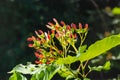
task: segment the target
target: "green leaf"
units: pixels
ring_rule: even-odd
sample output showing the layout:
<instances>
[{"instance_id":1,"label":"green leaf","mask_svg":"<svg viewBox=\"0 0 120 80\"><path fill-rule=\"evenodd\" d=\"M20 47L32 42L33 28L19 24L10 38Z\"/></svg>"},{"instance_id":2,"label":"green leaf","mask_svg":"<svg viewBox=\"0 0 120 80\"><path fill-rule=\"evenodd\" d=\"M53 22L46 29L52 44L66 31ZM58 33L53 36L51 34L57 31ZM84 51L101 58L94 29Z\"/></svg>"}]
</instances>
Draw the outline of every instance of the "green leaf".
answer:
<instances>
[{"instance_id":1,"label":"green leaf","mask_svg":"<svg viewBox=\"0 0 120 80\"><path fill-rule=\"evenodd\" d=\"M79 52L82 53L86 50L87 46L88 45L84 45L80 47L79 48Z\"/></svg>"},{"instance_id":2,"label":"green leaf","mask_svg":"<svg viewBox=\"0 0 120 80\"><path fill-rule=\"evenodd\" d=\"M44 71L41 71L32 75L31 80L43 80L44 76L45 76Z\"/></svg>"},{"instance_id":3,"label":"green leaf","mask_svg":"<svg viewBox=\"0 0 120 80\"><path fill-rule=\"evenodd\" d=\"M109 62L111 61L108 61L104 64L103 69L106 70L110 70L111 63Z\"/></svg>"},{"instance_id":4,"label":"green leaf","mask_svg":"<svg viewBox=\"0 0 120 80\"><path fill-rule=\"evenodd\" d=\"M51 80L56 73L57 73L60 68L57 66L53 64L48 65L44 66L45 67L38 70L40 71L34 74L33 75L31 78L31 80Z\"/></svg>"},{"instance_id":5,"label":"green leaf","mask_svg":"<svg viewBox=\"0 0 120 80\"><path fill-rule=\"evenodd\" d=\"M85 78L82 80L91 80L89 78Z\"/></svg>"},{"instance_id":6,"label":"green leaf","mask_svg":"<svg viewBox=\"0 0 120 80\"><path fill-rule=\"evenodd\" d=\"M56 64L70 64L76 61L77 59L77 57L75 56L69 56L69 55L65 58L59 58L56 62Z\"/></svg>"},{"instance_id":7,"label":"green leaf","mask_svg":"<svg viewBox=\"0 0 120 80\"><path fill-rule=\"evenodd\" d=\"M65 77L66 79L67 80L71 78L74 78L74 76L72 72L67 68L65 66L61 67L61 68L58 72L61 77Z\"/></svg>"},{"instance_id":8,"label":"green leaf","mask_svg":"<svg viewBox=\"0 0 120 80\"><path fill-rule=\"evenodd\" d=\"M79 56L86 51L87 45L82 45L84 46L80 46L78 49L78 53L77 56Z\"/></svg>"},{"instance_id":9,"label":"green leaf","mask_svg":"<svg viewBox=\"0 0 120 80\"><path fill-rule=\"evenodd\" d=\"M48 77L46 76L44 71L41 71L37 76L37 80L46 80L43 78Z\"/></svg>"},{"instance_id":10,"label":"green leaf","mask_svg":"<svg viewBox=\"0 0 120 80\"><path fill-rule=\"evenodd\" d=\"M17 76L15 72L11 75L13 76L10 76L9 80L17 80Z\"/></svg>"},{"instance_id":11,"label":"green leaf","mask_svg":"<svg viewBox=\"0 0 120 80\"><path fill-rule=\"evenodd\" d=\"M10 72L8 73L11 73L15 71L23 74L33 74L37 72L38 70L38 66L37 68L35 64L30 64L32 63L28 62L27 65L20 64L13 68L14 69Z\"/></svg>"},{"instance_id":12,"label":"green leaf","mask_svg":"<svg viewBox=\"0 0 120 80\"><path fill-rule=\"evenodd\" d=\"M76 78L73 80L82 80L80 78Z\"/></svg>"},{"instance_id":13,"label":"green leaf","mask_svg":"<svg viewBox=\"0 0 120 80\"><path fill-rule=\"evenodd\" d=\"M33 74L30 80L38 80L36 78L36 74Z\"/></svg>"},{"instance_id":14,"label":"green leaf","mask_svg":"<svg viewBox=\"0 0 120 80\"><path fill-rule=\"evenodd\" d=\"M96 56L100 56L98 55L102 54L107 51L116 46L120 45L120 34L118 35L113 35L109 37L107 37L101 40L95 42L95 43L90 46L89 47L87 51L79 56L79 59L81 62L85 62L83 61L89 60L96 57Z\"/></svg>"},{"instance_id":15,"label":"green leaf","mask_svg":"<svg viewBox=\"0 0 120 80\"><path fill-rule=\"evenodd\" d=\"M101 71L103 68L103 66L96 66L98 67L95 66L93 67L88 67L92 70L97 71Z\"/></svg>"},{"instance_id":16,"label":"green leaf","mask_svg":"<svg viewBox=\"0 0 120 80\"><path fill-rule=\"evenodd\" d=\"M13 78L16 78L16 75L14 72L25 74L30 74L31 75L32 74L31 80L51 80L52 78L58 71L60 69L58 65L54 64L48 64L50 65L43 64L37 65L29 63L27 63L27 65L20 64L18 65L14 68L13 69L11 72L8 73L14 73L11 77L10 80L12 80L13 79L14 80ZM24 78L22 75L20 76ZM15 79L16 80L18 79Z\"/></svg>"},{"instance_id":17,"label":"green leaf","mask_svg":"<svg viewBox=\"0 0 120 80\"><path fill-rule=\"evenodd\" d=\"M101 40L95 42L95 43L88 47L88 51L87 49L86 52L78 55L76 56L69 56L69 55L65 58L59 58L56 62L56 64L70 64L76 61L81 60L79 61L83 62L87 60L89 60L98 56L101 54L102 54L107 51L116 46L120 45L120 34L118 35L113 35L109 37L107 37ZM87 46L83 46L83 50L81 52L83 52L86 47ZM79 51L80 52L80 48Z\"/></svg>"},{"instance_id":18,"label":"green leaf","mask_svg":"<svg viewBox=\"0 0 120 80\"><path fill-rule=\"evenodd\" d=\"M74 76L72 75L68 75L65 80L69 80L74 78Z\"/></svg>"},{"instance_id":19,"label":"green leaf","mask_svg":"<svg viewBox=\"0 0 120 80\"><path fill-rule=\"evenodd\" d=\"M10 80L27 80L26 77L25 77L19 73L15 72L13 74L9 79Z\"/></svg>"},{"instance_id":20,"label":"green leaf","mask_svg":"<svg viewBox=\"0 0 120 80\"><path fill-rule=\"evenodd\" d=\"M97 66L91 67L89 65L89 69L92 70L98 71L105 70L109 70L111 65L110 61L107 61L103 66L99 66L95 67Z\"/></svg>"},{"instance_id":21,"label":"green leaf","mask_svg":"<svg viewBox=\"0 0 120 80\"><path fill-rule=\"evenodd\" d=\"M58 65L57 67L53 65L52 65L48 67L47 70L49 72L49 76L48 80L51 80L56 73L60 70L60 67Z\"/></svg>"}]
</instances>

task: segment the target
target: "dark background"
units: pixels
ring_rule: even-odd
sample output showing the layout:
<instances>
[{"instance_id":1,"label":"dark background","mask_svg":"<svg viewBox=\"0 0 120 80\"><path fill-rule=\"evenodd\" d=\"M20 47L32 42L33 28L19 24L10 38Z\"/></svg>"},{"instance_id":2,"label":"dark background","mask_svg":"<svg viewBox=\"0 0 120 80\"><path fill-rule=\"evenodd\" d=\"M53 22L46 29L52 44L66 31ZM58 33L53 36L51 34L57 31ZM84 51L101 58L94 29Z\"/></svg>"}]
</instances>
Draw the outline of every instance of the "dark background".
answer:
<instances>
[{"instance_id":1,"label":"dark background","mask_svg":"<svg viewBox=\"0 0 120 80\"><path fill-rule=\"evenodd\" d=\"M48 29L44 26L50 21L52 21L52 18L56 18L59 21L63 20L64 21L68 24L73 23L71 22L78 24L76 23L80 22L84 24L87 23L89 24L89 34L87 38L86 43L89 45L97 40L113 34L118 34L120 31L120 14L116 15L111 12L115 7L120 7L120 0L0 0L0 80L7 80L10 75L10 74L6 73L9 72L16 65L21 63L23 64L27 64L25 63L30 61L30 62L34 63L35 59L35 57L33 53L34 49L28 48L26 38L32 35L34 35L34 30L42 29L44 32ZM111 69L110 71L94 72L90 73L89 78L94 79L110 79L117 78L120 73L120 58L119 56L120 52L120 48L119 46L115 48L108 52L108 54L102 55L98 62L94 63L95 64L102 64L107 60L111 60L112 64ZM119 20L116 23L115 20Z\"/></svg>"}]
</instances>

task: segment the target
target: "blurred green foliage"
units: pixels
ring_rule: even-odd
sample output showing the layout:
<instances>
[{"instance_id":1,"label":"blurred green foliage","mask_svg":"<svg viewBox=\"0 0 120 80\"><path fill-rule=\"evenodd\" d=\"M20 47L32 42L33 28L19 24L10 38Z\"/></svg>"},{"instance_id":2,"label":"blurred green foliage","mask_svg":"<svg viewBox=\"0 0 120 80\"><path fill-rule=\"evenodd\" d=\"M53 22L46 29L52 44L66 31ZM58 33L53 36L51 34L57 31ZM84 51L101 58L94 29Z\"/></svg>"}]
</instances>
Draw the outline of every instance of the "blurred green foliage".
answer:
<instances>
[{"instance_id":1,"label":"blurred green foliage","mask_svg":"<svg viewBox=\"0 0 120 80\"><path fill-rule=\"evenodd\" d=\"M8 80L8 76L10 76L6 73L11 70L16 64L22 63L26 63L27 61L31 61L34 63L35 58L33 52L34 50L29 49L27 46L26 38L29 36L33 35L34 31L40 29L46 31L45 24L50 21L55 17L58 21L62 20L68 23L74 22L75 23L81 22L82 23L87 23L90 25L90 29L89 33L88 38L86 42L88 45L94 42L98 39L114 34L116 34L120 32L120 15L114 15L112 12L115 7L120 7L120 1L118 0L113 0L115 1L109 0L58 0L9 0L1 0L0 3L0 65L1 63L0 70L0 79L3 80ZM96 75L98 76L99 75L103 75L104 73L104 76L100 76L98 77L105 78L108 76L111 78L115 77L119 74L120 68L118 64L120 61L119 54L120 56L120 51L119 47L117 47L109 52L109 54L103 57L98 60L97 64L101 64L103 63L105 59L111 59L113 62L112 67L114 68L108 74L107 76L104 72ZM96 74L90 74L91 78L96 78L91 76ZM119 9L117 9L117 12L119 12ZM88 39L90 43L88 43ZM111 74L115 73L114 74L114 75Z\"/></svg>"},{"instance_id":2,"label":"blurred green foliage","mask_svg":"<svg viewBox=\"0 0 120 80\"><path fill-rule=\"evenodd\" d=\"M116 15L120 15L120 8L119 7L115 7L114 9L113 7L112 14Z\"/></svg>"}]
</instances>

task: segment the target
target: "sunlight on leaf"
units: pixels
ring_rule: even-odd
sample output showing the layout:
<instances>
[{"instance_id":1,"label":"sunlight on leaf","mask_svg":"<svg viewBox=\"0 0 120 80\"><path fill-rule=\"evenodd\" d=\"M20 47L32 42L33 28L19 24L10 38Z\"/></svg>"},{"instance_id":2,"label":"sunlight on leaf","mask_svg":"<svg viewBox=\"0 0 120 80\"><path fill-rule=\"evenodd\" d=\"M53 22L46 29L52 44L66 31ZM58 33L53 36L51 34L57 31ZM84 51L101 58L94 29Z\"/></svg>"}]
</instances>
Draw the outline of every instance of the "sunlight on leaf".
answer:
<instances>
[{"instance_id":1,"label":"sunlight on leaf","mask_svg":"<svg viewBox=\"0 0 120 80\"><path fill-rule=\"evenodd\" d=\"M60 76L66 78L66 80L72 79L71 78L74 78L74 75L72 74L76 72L72 70L72 72L71 72L71 70L67 68L66 68L66 66L62 65L60 69L58 72ZM72 72L74 72L72 73Z\"/></svg>"},{"instance_id":2,"label":"sunlight on leaf","mask_svg":"<svg viewBox=\"0 0 120 80\"><path fill-rule=\"evenodd\" d=\"M68 56L65 58L59 58L56 62L56 64L70 64L76 61L77 59L77 57L75 56Z\"/></svg>"},{"instance_id":3,"label":"sunlight on leaf","mask_svg":"<svg viewBox=\"0 0 120 80\"><path fill-rule=\"evenodd\" d=\"M116 7L112 9L112 14L116 15L120 15L120 7Z\"/></svg>"},{"instance_id":4,"label":"sunlight on leaf","mask_svg":"<svg viewBox=\"0 0 120 80\"><path fill-rule=\"evenodd\" d=\"M79 60L82 62L87 61L85 60L89 60L96 57L96 56L100 56L98 55L102 54L107 51L114 47L118 46L119 44L120 46L120 34L118 35L113 35L109 37L107 37L103 39L96 42L90 46L89 46L87 51L79 56Z\"/></svg>"},{"instance_id":5,"label":"sunlight on leaf","mask_svg":"<svg viewBox=\"0 0 120 80\"><path fill-rule=\"evenodd\" d=\"M89 69L92 70L98 71L105 70L109 70L111 65L110 61L108 61L102 66L98 66L90 67L89 65Z\"/></svg>"},{"instance_id":6,"label":"sunlight on leaf","mask_svg":"<svg viewBox=\"0 0 120 80\"><path fill-rule=\"evenodd\" d=\"M19 73L15 72L13 74L9 79L10 80L27 80L26 77L25 77Z\"/></svg>"},{"instance_id":7,"label":"sunlight on leaf","mask_svg":"<svg viewBox=\"0 0 120 80\"><path fill-rule=\"evenodd\" d=\"M111 63L109 62L111 61L108 61L104 64L103 69L106 70L110 70Z\"/></svg>"}]
</instances>

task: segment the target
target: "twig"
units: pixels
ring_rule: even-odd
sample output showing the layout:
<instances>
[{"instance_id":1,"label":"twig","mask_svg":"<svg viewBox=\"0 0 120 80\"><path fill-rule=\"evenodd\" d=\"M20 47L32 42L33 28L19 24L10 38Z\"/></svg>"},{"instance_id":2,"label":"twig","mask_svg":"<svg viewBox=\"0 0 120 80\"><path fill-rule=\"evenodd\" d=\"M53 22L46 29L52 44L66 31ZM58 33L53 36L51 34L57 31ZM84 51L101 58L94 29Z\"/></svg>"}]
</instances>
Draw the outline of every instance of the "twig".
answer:
<instances>
[{"instance_id":1,"label":"twig","mask_svg":"<svg viewBox=\"0 0 120 80\"><path fill-rule=\"evenodd\" d=\"M104 22L106 22L100 10L98 5L97 4L94 0L90 0L95 7L103 23L105 31L106 30L108 30L107 24Z\"/></svg>"}]
</instances>

